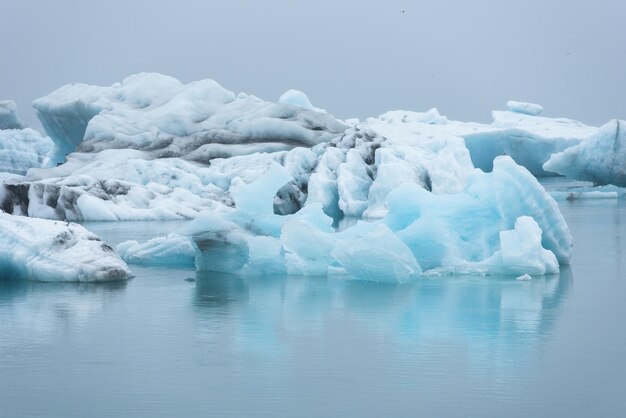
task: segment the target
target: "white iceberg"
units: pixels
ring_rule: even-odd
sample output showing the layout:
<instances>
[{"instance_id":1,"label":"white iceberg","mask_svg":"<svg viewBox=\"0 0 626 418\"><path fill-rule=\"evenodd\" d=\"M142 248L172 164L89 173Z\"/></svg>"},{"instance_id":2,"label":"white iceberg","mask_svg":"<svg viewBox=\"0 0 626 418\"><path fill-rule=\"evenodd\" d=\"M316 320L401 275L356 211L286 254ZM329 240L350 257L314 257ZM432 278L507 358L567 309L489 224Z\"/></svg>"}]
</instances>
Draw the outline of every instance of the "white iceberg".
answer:
<instances>
[{"instance_id":1,"label":"white iceberg","mask_svg":"<svg viewBox=\"0 0 626 418\"><path fill-rule=\"evenodd\" d=\"M0 212L0 279L26 279L40 281L76 281L87 282L125 280L132 276L129 269L112 248L81 226L76 224L11 215Z\"/></svg>"},{"instance_id":2,"label":"white iceberg","mask_svg":"<svg viewBox=\"0 0 626 418\"><path fill-rule=\"evenodd\" d=\"M5 172L23 175L31 168L40 168L44 164L46 156L52 149L53 145L52 141L46 137L42 137L40 133L29 128L23 129L12 129L0 130L0 172Z\"/></svg>"},{"instance_id":3,"label":"white iceberg","mask_svg":"<svg viewBox=\"0 0 626 418\"><path fill-rule=\"evenodd\" d=\"M575 179L592 182L601 185L611 184L618 186L626 186L626 122L618 120L612 120L601 128L597 134L587 140L560 153L554 154L544 165L544 169L562 174Z\"/></svg>"},{"instance_id":4,"label":"white iceberg","mask_svg":"<svg viewBox=\"0 0 626 418\"><path fill-rule=\"evenodd\" d=\"M541 105L532 103L515 101L511 100L507 102L507 106L508 110L512 112L525 114L533 116L537 116L541 114L544 110Z\"/></svg>"},{"instance_id":5,"label":"white iceberg","mask_svg":"<svg viewBox=\"0 0 626 418\"><path fill-rule=\"evenodd\" d=\"M129 264L152 265L185 266L193 266L195 262L195 249L189 237L184 236L174 233L167 234L169 235L154 238L146 242L142 243L132 240L123 242L117 245L115 249L122 259Z\"/></svg>"},{"instance_id":6,"label":"white iceberg","mask_svg":"<svg viewBox=\"0 0 626 418\"><path fill-rule=\"evenodd\" d=\"M28 169L41 167L44 163L46 157L53 147L53 143L49 138L41 136L37 131L27 128L18 116L16 106L14 102L9 100L0 101L0 173L10 173L22 175L26 173Z\"/></svg>"},{"instance_id":7,"label":"white iceberg","mask_svg":"<svg viewBox=\"0 0 626 418\"><path fill-rule=\"evenodd\" d=\"M561 119L552 119L513 112L494 112L494 122L489 125L451 121L434 109L424 112L393 111L365 121L342 122L312 106L305 94L292 89L282 96L279 103L270 103L242 93L237 96L210 79L184 85L175 79L159 74L146 73L134 75L109 87L67 85L34 103L43 125L56 144L56 152L50 163L67 161L58 167L29 170L26 178L5 180L0 186L6 190L0 205L5 211L52 219L85 220L195 219L201 211L220 205L234 206L231 185L250 183L275 163L282 165L293 179L279 189L274 199L274 211L279 214L293 214L307 204L319 203L335 222L352 218L378 219L386 215L386 199L391 190L404 183L412 183L436 194L458 193L465 187L468 176L476 167L491 172L495 156L508 155L537 175L549 174L541 168L550 155L577 144L598 130L578 122Z\"/></svg>"},{"instance_id":8,"label":"white iceberg","mask_svg":"<svg viewBox=\"0 0 626 418\"><path fill-rule=\"evenodd\" d=\"M5 129L18 130L23 129L26 127L19 116L17 112L17 107L14 101L10 100L0 100L0 130L7 130Z\"/></svg>"},{"instance_id":9,"label":"white iceberg","mask_svg":"<svg viewBox=\"0 0 626 418\"><path fill-rule=\"evenodd\" d=\"M311 146L324 141L344 130L346 126L328 114L298 105L267 102L243 93L236 95L212 80L202 80L185 85L171 77L155 73L141 73L129 77L109 87L92 86L81 84L66 85L45 97L35 100L33 104L44 127L56 144L56 151L53 157L55 163L62 163L66 155L77 150L83 152L95 152L110 148L150 151L155 157L184 157L189 160L205 162L217 155L224 157L262 151L273 151L301 146Z\"/></svg>"}]
</instances>

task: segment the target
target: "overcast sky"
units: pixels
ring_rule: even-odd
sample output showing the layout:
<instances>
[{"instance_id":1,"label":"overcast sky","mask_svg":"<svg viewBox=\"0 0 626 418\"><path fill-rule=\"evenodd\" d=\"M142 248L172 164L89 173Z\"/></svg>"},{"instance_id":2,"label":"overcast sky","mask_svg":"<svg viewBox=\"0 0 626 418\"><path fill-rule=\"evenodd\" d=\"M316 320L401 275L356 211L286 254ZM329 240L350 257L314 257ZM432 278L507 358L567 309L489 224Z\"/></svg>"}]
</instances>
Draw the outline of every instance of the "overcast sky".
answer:
<instances>
[{"instance_id":1,"label":"overcast sky","mask_svg":"<svg viewBox=\"0 0 626 418\"><path fill-rule=\"evenodd\" d=\"M274 101L285 89L294 88L304 91L314 104L342 118L374 116L391 109L425 110L433 106L452 119L490 121L490 110L503 108L508 98L543 104L547 115L568 117L599 125L611 118L626 118L626 0L552 0L498 1L494 0L378 1L263 1L61 0L0 0L0 99L11 98L17 102L24 120L37 126L30 102L69 82L108 85L136 72L154 71L172 75L185 82L211 77L228 89L250 93Z\"/></svg>"}]
</instances>

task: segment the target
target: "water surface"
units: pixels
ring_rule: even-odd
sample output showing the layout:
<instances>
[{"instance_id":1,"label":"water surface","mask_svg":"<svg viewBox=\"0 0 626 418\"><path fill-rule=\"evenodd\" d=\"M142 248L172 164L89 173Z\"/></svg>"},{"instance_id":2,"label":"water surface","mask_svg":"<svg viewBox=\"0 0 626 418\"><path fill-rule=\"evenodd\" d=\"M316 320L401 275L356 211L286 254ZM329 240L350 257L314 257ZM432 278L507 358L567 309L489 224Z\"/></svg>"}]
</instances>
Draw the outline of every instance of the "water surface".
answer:
<instances>
[{"instance_id":1,"label":"water surface","mask_svg":"<svg viewBox=\"0 0 626 418\"><path fill-rule=\"evenodd\" d=\"M560 274L524 282L502 277L449 277L399 285L298 277L266 277L247 279L215 274L196 274L193 270L133 267L136 278L126 283L98 284L57 284L0 281L0 417L81 417L332 416L529 417L620 417L626 414L626 360L625 247L621 237L626 237L626 203L616 200L597 202L564 202L560 205L576 241L571 265ZM139 223L89 224L89 228L114 244L130 238L140 240L180 227L181 223Z\"/></svg>"}]
</instances>

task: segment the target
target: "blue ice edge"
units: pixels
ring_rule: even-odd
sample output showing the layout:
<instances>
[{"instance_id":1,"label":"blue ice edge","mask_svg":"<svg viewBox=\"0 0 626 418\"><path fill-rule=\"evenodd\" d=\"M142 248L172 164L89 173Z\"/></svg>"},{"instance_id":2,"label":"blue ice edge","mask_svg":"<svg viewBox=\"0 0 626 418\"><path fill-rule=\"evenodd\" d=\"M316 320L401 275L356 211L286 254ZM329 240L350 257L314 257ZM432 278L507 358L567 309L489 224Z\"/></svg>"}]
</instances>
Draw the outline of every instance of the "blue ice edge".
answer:
<instances>
[{"instance_id":1,"label":"blue ice edge","mask_svg":"<svg viewBox=\"0 0 626 418\"><path fill-rule=\"evenodd\" d=\"M280 216L273 213L272 202L277 190L293 178L280 165L274 164L260 177L252 183L233 186L230 190L237 207L203 212L180 233L158 237L144 243L129 241L119 244L116 250L129 264L195 266L198 271L210 271L252 276L274 274L344 277L373 281L405 282L416 278L457 274L478 275L532 276L559 273L559 265L568 264L572 246L572 237L555 201L526 169L518 165L509 157L496 157L492 172L486 173L476 169L470 174L463 192L438 196L413 183L400 184L387 198L388 214L377 220L359 220L344 230L334 230L335 219L325 213L320 204L312 203L292 215Z\"/></svg>"}]
</instances>

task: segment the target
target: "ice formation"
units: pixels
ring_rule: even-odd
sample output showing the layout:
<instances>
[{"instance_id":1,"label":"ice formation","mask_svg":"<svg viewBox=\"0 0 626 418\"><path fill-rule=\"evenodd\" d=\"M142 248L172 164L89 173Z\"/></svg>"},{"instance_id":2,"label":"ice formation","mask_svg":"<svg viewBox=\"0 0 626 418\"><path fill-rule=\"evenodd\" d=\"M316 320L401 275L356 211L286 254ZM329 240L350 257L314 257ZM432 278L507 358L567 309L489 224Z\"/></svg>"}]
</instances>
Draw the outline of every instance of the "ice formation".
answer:
<instances>
[{"instance_id":1,"label":"ice formation","mask_svg":"<svg viewBox=\"0 0 626 418\"><path fill-rule=\"evenodd\" d=\"M543 107L540 105L532 103L514 101L512 100L507 102L507 108L512 112L520 113L529 115L536 116L540 115L543 111Z\"/></svg>"},{"instance_id":2,"label":"ice formation","mask_svg":"<svg viewBox=\"0 0 626 418\"><path fill-rule=\"evenodd\" d=\"M131 76L109 87L90 86L82 84L67 85L33 103L41 122L57 147L53 159L56 163L63 162L65 155L74 151L95 152L107 149L134 149L152 152L155 157L183 157L189 160L205 162L218 156L225 157L239 154L292 148L296 146L311 146L329 139L345 129L345 125L328 114L314 111L298 105L267 102L246 94L235 95L212 80L202 80L185 85L171 77L154 73L143 73Z\"/></svg>"},{"instance_id":3,"label":"ice formation","mask_svg":"<svg viewBox=\"0 0 626 418\"><path fill-rule=\"evenodd\" d=\"M33 103L55 148L48 168L32 168L23 176L2 177L0 184L0 207L7 213L62 220L129 220L196 219L184 236L172 234L143 243L128 240L117 248L128 263L189 265L193 259L199 269L244 273L347 274L373 280L408 280L421 274L471 273L550 274L568 261L572 239L555 202L532 175L553 175L557 168L546 163L554 153L584 148L605 131L570 120L541 117L540 105L510 101L507 111L495 111L491 124L451 121L433 108L425 112L391 111L372 119L342 121L312 105L304 93L290 89L274 104L244 93L234 94L210 79L186 84L164 75L143 72L108 87L69 84Z\"/></svg>"},{"instance_id":4,"label":"ice formation","mask_svg":"<svg viewBox=\"0 0 626 418\"><path fill-rule=\"evenodd\" d=\"M37 131L27 128L18 116L16 106L13 101L5 100L7 101L0 101L0 173L25 174L28 169L41 167L47 154L51 151L53 144L49 138L41 136Z\"/></svg>"},{"instance_id":5,"label":"ice formation","mask_svg":"<svg viewBox=\"0 0 626 418\"><path fill-rule=\"evenodd\" d=\"M195 250L191 241L189 238L175 233L171 233L166 236L154 238L146 242L142 243L133 240L124 242L117 245L115 249L122 259L130 264L155 265L184 266L193 266L195 261Z\"/></svg>"},{"instance_id":6,"label":"ice formation","mask_svg":"<svg viewBox=\"0 0 626 418\"><path fill-rule=\"evenodd\" d=\"M597 134L587 140L560 153L555 154L543 165L546 170L557 172L572 178L591 182L602 185L611 184L618 186L626 186L626 122L618 120L612 120L601 128Z\"/></svg>"},{"instance_id":7,"label":"ice formation","mask_svg":"<svg viewBox=\"0 0 626 418\"><path fill-rule=\"evenodd\" d=\"M83 227L77 224L10 215L0 212L0 279L27 279L41 281L101 281L124 280L131 277L130 270L113 249Z\"/></svg>"},{"instance_id":8,"label":"ice formation","mask_svg":"<svg viewBox=\"0 0 626 418\"><path fill-rule=\"evenodd\" d=\"M241 187L234 196L237 209L224 208L221 212L205 211L193 222L188 231L197 247L196 266L201 270L249 274L273 272L313 275L343 274L375 281L403 281L419 276L424 269L428 275L449 273L482 274L494 273L517 275L527 273L540 275L559 272L559 262L568 263L572 241L567 227L555 203L531 175L508 158L500 157L495 161L493 173L472 172L464 189L458 193L439 195L430 192L414 183L406 183L394 189L387 197L387 214L378 221L358 221L352 226L338 232L332 228L333 219L324 213L319 202L308 204L295 214L284 216L275 215L268 204L277 186L289 181L290 175L276 164L257 180Z\"/></svg>"},{"instance_id":9,"label":"ice formation","mask_svg":"<svg viewBox=\"0 0 626 418\"><path fill-rule=\"evenodd\" d=\"M19 116L17 112L17 107L14 101L8 100L2 100L0 103L0 130L4 130L8 129L15 130L23 129L26 127Z\"/></svg>"},{"instance_id":10,"label":"ice formation","mask_svg":"<svg viewBox=\"0 0 626 418\"><path fill-rule=\"evenodd\" d=\"M242 93L235 95L209 79L184 85L173 78L157 74L136 74L109 87L67 85L33 103L43 124L57 146L52 162L68 161L57 168L30 170L26 178L7 181L2 185L8 198L0 204L6 211L53 219L92 220L193 219L203 210L222 204L232 207L231 182L250 182L274 163L284 166L294 179L279 190L274 200L275 213L293 214L307 202L318 202L333 219L360 217L375 219L386 215L385 198L392 189L405 182L415 183L437 194L456 193L464 187L467 177L474 166L491 172L495 156L508 155L537 175L547 174L541 166L553 154L576 144L598 130L566 119L552 119L512 112L494 112L494 122L488 125L450 121L435 109L424 112L393 111L362 122L351 120L345 123L312 106L305 94L291 89L275 104Z\"/></svg>"}]
</instances>

